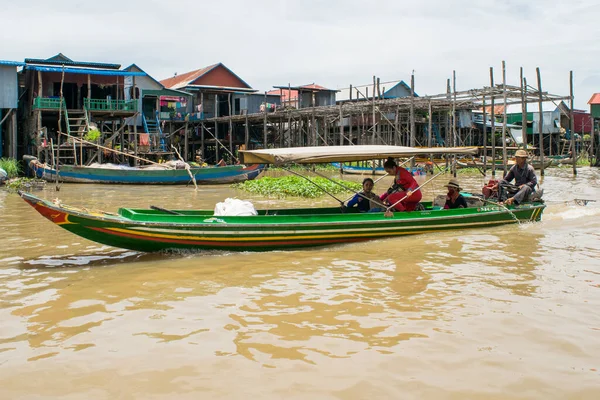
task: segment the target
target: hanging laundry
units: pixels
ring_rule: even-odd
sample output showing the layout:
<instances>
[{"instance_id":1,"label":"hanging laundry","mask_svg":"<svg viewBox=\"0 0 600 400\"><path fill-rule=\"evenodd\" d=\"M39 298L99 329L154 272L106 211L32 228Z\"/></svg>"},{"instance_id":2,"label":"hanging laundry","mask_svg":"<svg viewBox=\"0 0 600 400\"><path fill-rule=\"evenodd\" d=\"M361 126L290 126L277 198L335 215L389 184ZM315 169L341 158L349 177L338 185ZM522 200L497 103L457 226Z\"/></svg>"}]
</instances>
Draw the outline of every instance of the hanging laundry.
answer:
<instances>
[{"instance_id":1,"label":"hanging laundry","mask_svg":"<svg viewBox=\"0 0 600 400\"><path fill-rule=\"evenodd\" d=\"M145 133L141 133L140 135L139 133L140 146L149 146L149 134Z\"/></svg>"}]
</instances>

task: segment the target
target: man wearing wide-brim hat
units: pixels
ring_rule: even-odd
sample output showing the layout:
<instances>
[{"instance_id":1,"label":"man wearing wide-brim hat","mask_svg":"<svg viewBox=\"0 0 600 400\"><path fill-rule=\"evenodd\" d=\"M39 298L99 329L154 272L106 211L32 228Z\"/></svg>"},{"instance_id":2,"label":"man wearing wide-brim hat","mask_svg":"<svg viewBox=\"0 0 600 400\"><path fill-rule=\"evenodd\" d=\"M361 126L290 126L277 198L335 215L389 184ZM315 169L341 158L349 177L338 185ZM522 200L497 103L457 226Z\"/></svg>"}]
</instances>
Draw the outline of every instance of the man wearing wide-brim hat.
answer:
<instances>
[{"instance_id":1,"label":"man wearing wide-brim hat","mask_svg":"<svg viewBox=\"0 0 600 400\"><path fill-rule=\"evenodd\" d=\"M530 195L535 191L535 187L537 184L537 179L534 168L529 164L527 163L528 153L524 150L517 150L515 154L516 162L511 168L504 178L499 183L499 198L502 200L504 192L508 192L510 197L506 199L505 204L509 205L513 203L517 205L529 200ZM516 187L515 187L510 183L514 178Z\"/></svg>"},{"instance_id":2,"label":"man wearing wide-brim hat","mask_svg":"<svg viewBox=\"0 0 600 400\"><path fill-rule=\"evenodd\" d=\"M448 192L446 197L446 201L443 209L467 208L467 203L464 197L460 193L461 188L458 180L454 178L450 180L446 187L448 188Z\"/></svg>"}]
</instances>

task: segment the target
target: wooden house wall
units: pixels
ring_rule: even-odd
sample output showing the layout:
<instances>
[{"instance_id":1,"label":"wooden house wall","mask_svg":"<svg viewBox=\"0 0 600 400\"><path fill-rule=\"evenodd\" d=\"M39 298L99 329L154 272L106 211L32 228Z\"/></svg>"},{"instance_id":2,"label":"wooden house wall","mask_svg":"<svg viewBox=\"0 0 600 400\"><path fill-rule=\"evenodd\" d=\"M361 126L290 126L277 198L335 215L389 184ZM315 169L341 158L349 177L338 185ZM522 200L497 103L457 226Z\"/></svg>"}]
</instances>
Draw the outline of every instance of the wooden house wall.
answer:
<instances>
[{"instance_id":1,"label":"wooden house wall","mask_svg":"<svg viewBox=\"0 0 600 400\"><path fill-rule=\"evenodd\" d=\"M5 108L16 108L18 101L18 84L17 71L15 66L0 66L0 109Z\"/></svg>"},{"instance_id":2,"label":"wooden house wall","mask_svg":"<svg viewBox=\"0 0 600 400\"><path fill-rule=\"evenodd\" d=\"M265 100L265 94L255 93L257 94L239 95L235 95L234 98L240 98L240 110L247 110L248 114L259 113L260 111L260 106ZM280 96L278 95L267 95L266 98L267 103L275 104L279 107L281 105Z\"/></svg>"},{"instance_id":3,"label":"wooden house wall","mask_svg":"<svg viewBox=\"0 0 600 400\"><path fill-rule=\"evenodd\" d=\"M314 106L326 106L335 105L336 100L335 97L335 92L329 91L324 91L320 92L315 92L315 102ZM313 92L301 92L299 96L301 100L301 107L304 108L313 106Z\"/></svg>"}]
</instances>

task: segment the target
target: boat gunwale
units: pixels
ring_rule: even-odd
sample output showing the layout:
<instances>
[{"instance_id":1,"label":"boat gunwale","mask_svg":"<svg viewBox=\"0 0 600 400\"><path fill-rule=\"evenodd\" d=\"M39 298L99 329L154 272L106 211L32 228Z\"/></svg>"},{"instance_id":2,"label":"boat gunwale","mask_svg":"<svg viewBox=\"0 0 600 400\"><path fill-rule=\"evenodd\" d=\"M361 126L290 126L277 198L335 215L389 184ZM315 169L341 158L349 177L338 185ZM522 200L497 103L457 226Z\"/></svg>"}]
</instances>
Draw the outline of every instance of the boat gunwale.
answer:
<instances>
[{"instance_id":1,"label":"boat gunwale","mask_svg":"<svg viewBox=\"0 0 600 400\"><path fill-rule=\"evenodd\" d=\"M394 217L385 217L383 212L379 213L357 213L339 214L355 219L340 221L313 221L288 223L271 223L260 219L266 218L272 219L286 217L294 217L294 215L269 215L221 217L217 216L202 216L206 219L212 219L212 222L195 222L191 223L151 221L141 221L124 217L120 215L114 215L101 211L99 215L94 214L90 211L82 210L75 207L58 205L25 192L19 193L25 200L29 200L35 203L41 203L48 208L84 219L127 225L172 227L185 228L209 227L216 228L247 228L255 226L265 226L282 228L295 227L331 226L332 227L351 224L360 225L377 223L384 225L405 222L429 222L452 218L461 219L471 218L484 215L491 216L529 210L543 209L547 206L543 203L529 203L525 206L517 206L509 211L503 210L498 206L472 207L464 210L478 210L464 214L442 215L433 217L413 216L409 218L395 217L399 215L408 215L404 212L394 212ZM258 222L249 223L228 222L222 218L248 218ZM419 213L448 212L448 209L419 211ZM168 215L172 218L178 218L181 216ZM332 216L337 214L323 214L323 216ZM490 210L481 211L481 208L490 208ZM380 218L371 218L376 215ZM215 223L214 220L222 220ZM412 211L409 215L414 215ZM454 211L461 209L449 210Z\"/></svg>"}]
</instances>

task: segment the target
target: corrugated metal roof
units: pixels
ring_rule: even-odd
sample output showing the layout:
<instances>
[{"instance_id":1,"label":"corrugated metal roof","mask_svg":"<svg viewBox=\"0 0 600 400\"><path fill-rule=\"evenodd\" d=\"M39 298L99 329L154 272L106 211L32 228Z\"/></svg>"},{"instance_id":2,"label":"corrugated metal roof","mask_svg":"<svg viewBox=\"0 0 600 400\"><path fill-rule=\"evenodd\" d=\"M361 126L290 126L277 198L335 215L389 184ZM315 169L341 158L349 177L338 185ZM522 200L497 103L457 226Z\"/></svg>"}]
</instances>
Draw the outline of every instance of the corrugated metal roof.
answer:
<instances>
[{"instance_id":1,"label":"corrugated metal roof","mask_svg":"<svg viewBox=\"0 0 600 400\"><path fill-rule=\"evenodd\" d=\"M594 93L591 98L588 102L588 104L593 105L595 105L600 104L600 93Z\"/></svg>"},{"instance_id":2,"label":"corrugated metal roof","mask_svg":"<svg viewBox=\"0 0 600 400\"><path fill-rule=\"evenodd\" d=\"M78 67L103 68L104 69L118 70L121 66L120 64L105 63L91 62L75 61L65 56L61 53L47 59L25 58L25 64L55 65L66 65Z\"/></svg>"},{"instance_id":3,"label":"corrugated metal roof","mask_svg":"<svg viewBox=\"0 0 600 400\"><path fill-rule=\"evenodd\" d=\"M165 95L176 96L185 97L189 97L193 95L189 93L173 89L163 88L165 89L155 90L143 90L144 97L146 95L162 96Z\"/></svg>"},{"instance_id":4,"label":"corrugated metal roof","mask_svg":"<svg viewBox=\"0 0 600 400\"><path fill-rule=\"evenodd\" d=\"M0 65L11 66L19 67L20 66L25 66L25 63L14 61L4 60L0 60Z\"/></svg>"},{"instance_id":5,"label":"corrugated metal roof","mask_svg":"<svg viewBox=\"0 0 600 400\"><path fill-rule=\"evenodd\" d=\"M522 114L522 104L511 104L506 107L506 114ZM551 102L542 102L542 112L552 112L557 111L558 105ZM527 111L535 113L539 111L539 103L528 103L527 107ZM494 109L494 113L497 115L503 115L504 111L504 105L499 104L495 104ZM487 114L491 114L491 106L488 102L485 108ZM482 112L484 110L481 108Z\"/></svg>"},{"instance_id":6,"label":"corrugated metal roof","mask_svg":"<svg viewBox=\"0 0 600 400\"><path fill-rule=\"evenodd\" d=\"M65 73L84 74L98 75L111 76L146 76L146 74L142 72L133 72L121 70L115 70L97 69L87 68L55 67L35 65L28 65L24 68L28 69L45 72L56 72L60 73L64 71Z\"/></svg>"},{"instance_id":7,"label":"corrugated metal roof","mask_svg":"<svg viewBox=\"0 0 600 400\"><path fill-rule=\"evenodd\" d=\"M231 87L226 86L206 85L187 85L185 88L188 90L211 89L231 92L248 93L254 93L259 91L254 89L249 88Z\"/></svg>"},{"instance_id":8,"label":"corrugated metal roof","mask_svg":"<svg viewBox=\"0 0 600 400\"><path fill-rule=\"evenodd\" d=\"M339 90L333 89L329 89L317 84L313 83L311 84L304 85L298 86L286 86L273 86L274 88L279 89L284 89L284 90L289 88L293 90L300 91L305 91L309 92L310 91L314 92L327 91L336 92Z\"/></svg>"},{"instance_id":9,"label":"corrugated metal roof","mask_svg":"<svg viewBox=\"0 0 600 400\"><path fill-rule=\"evenodd\" d=\"M281 96L281 98L282 102L286 102L299 100L298 99L298 91L294 90L282 89L275 89L270 91L269 92L268 90L267 95L274 95Z\"/></svg>"}]
</instances>

